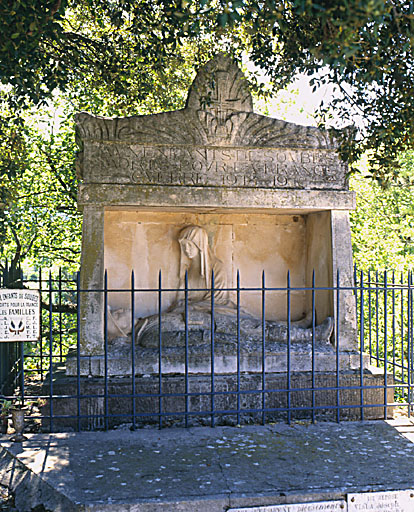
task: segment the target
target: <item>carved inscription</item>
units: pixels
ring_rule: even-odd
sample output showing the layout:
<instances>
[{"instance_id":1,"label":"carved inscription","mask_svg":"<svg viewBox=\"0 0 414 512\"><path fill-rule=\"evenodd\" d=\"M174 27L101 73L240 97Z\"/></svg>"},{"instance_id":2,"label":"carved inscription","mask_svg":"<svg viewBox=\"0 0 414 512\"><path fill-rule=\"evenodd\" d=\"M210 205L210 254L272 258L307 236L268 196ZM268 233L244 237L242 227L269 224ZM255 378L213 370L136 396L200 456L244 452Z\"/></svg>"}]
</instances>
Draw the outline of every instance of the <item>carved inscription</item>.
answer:
<instances>
[{"instance_id":1,"label":"carved inscription","mask_svg":"<svg viewBox=\"0 0 414 512\"><path fill-rule=\"evenodd\" d=\"M179 147L126 145L94 143L85 147L84 174L85 182L94 183L127 183L143 185L238 187L291 188L304 189L309 188L344 189L346 185L346 167L334 151L324 150L248 148Z\"/></svg>"},{"instance_id":2,"label":"carved inscription","mask_svg":"<svg viewBox=\"0 0 414 512\"><path fill-rule=\"evenodd\" d=\"M338 501L329 501L308 503L298 504L276 505L231 509L227 512L337 512L345 512L346 503L342 500Z\"/></svg>"},{"instance_id":3,"label":"carved inscription","mask_svg":"<svg viewBox=\"0 0 414 512\"><path fill-rule=\"evenodd\" d=\"M348 512L410 512L414 510L414 490L406 490L404 491L393 491L369 493L353 494L348 494Z\"/></svg>"}]
</instances>

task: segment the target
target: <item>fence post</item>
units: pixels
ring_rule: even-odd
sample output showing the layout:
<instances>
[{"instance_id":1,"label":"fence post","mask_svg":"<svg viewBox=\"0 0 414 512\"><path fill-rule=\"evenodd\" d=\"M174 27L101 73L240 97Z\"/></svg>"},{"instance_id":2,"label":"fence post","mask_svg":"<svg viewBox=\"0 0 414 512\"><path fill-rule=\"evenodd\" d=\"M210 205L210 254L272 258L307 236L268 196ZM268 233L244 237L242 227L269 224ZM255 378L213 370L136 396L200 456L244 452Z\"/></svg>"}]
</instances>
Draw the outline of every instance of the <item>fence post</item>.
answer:
<instances>
[{"instance_id":1,"label":"fence post","mask_svg":"<svg viewBox=\"0 0 414 512\"><path fill-rule=\"evenodd\" d=\"M14 386L13 384L16 378L16 364L18 360L18 347L16 342L5 342L0 344L0 394L11 395L14 393ZM10 278L10 274L8 270L8 263L6 259L3 270L0 275L0 282L2 287L7 288L11 285L12 281Z\"/></svg>"}]
</instances>

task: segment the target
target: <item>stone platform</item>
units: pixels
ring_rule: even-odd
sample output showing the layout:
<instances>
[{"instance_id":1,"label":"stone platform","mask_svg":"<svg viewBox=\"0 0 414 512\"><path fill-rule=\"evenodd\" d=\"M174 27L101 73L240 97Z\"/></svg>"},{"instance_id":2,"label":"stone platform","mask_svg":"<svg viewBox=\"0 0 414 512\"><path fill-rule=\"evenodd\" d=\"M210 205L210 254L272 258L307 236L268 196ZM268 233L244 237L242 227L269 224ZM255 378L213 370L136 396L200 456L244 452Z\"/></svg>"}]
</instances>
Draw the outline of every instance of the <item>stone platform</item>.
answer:
<instances>
[{"instance_id":1,"label":"stone platform","mask_svg":"<svg viewBox=\"0 0 414 512\"><path fill-rule=\"evenodd\" d=\"M339 399L341 419L360 420L361 414L360 371L341 371L339 375L339 398L336 393L336 374L332 372L315 372L315 387L323 389L312 392L312 372L292 372L290 380L290 406L292 419L311 419L311 411L307 410L314 400L316 419L336 420L336 406ZM216 374L214 384L214 399L215 421L218 425L235 425L239 423L260 423L262 419L262 373L242 372L240 376L240 418L237 418L237 374ZM105 378L89 376L80 378L81 395L80 404L82 429L103 427ZM135 377L135 410L137 415L136 422L140 425L157 423L160 404L159 394L159 377L155 373ZM188 384L189 397L188 402L189 426L210 425L212 407L210 374L202 375L189 375ZM132 384L131 377L108 377L108 397L109 426L132 422ZM165 396L161 399L161 409L164 414L163 420L166 425L184 425L185 397L185 379L183 375L169 375L162 376L162 391ZM286 373L266 373L266 391L264 395L266 411L265 421L286 421L288 404L287 377ZM364 382L363 398L365 419L384 419L384 376L381 370L372 367L363 372ZM65 398L77 393L77 378L66 375L63 367L54 371L53 393L65 397L53 399L53 412L55 416L77 416L78 398ZM54 423L56 429L77 428L77 419L57 418ZM49 395L49 377L44 380L42 395ZM393 387L387 390L387 403L393 403ZM48 401L41 412L46 416L50 413ZM387 414L392 418L392 407L388 407ZM392 377L388 375L388 385L392 384Z\"/></svg>"},{"instance_id":2,"label":"stone platform","mask_svg":"<svg viewBox=\"0 0 414 512\"><path fill-rule=\"evenodd\" d=\"M287 512L341 511L346 512L391 510L405 512L414 510L414 430L414 421L401 419L394 421L327 423L310 424L303 422L286 425L176 429L145 429L133 432L126 430L57 434L32 434L21 444L9 442L9 436L0 436L0 481L16 493L16 507L19 512L28 512L36 507L57 512L214 512L258 511ZM406 506L396 507L397 499L403 495Z\"/></svg>"},{"instance_id":3,"label":"stone platform","mask_svg":"<svg viewBox=\"0 0 414 512\"><path fill-rule=\"evenodd\" d=\"M113 347L109 347L107 359L108 375L113 376L130 376L132 371L130 339L126 343ZM188 370L190 374L208 374L211 370L211 344L190 345L188 352ZM223 344L215 343L214 366L216 374L237 373L237 349L235 344ZM287 354L286 343L266 342L265 368L268 373L285 373L287 369ZM135 354L135 371L136 375L157 374L159 370L159 351L155 348L146 348L136 345ZM162 374L185 374L185 348L181 347L163 347L162 352ZM308 372L312 370L312 343L300 343L292 345L290 353L290 372ZM240 372L262 372L262 350L259 342L245 344L240 351ZM315 371L322 372L336 372L336 349L329 343L320 343L315 348ZM85 376L103 377L105 373L105 357L101 355L80 356L79 374ZM360 369L361 360L359 351L340 351L339 356L339 369L343 371ZM70 352L66 362L66 374L75 377L78 373L76 353ZM367 367L369 357L363 354L363 366Z\"/></svg>"}]
</instances>

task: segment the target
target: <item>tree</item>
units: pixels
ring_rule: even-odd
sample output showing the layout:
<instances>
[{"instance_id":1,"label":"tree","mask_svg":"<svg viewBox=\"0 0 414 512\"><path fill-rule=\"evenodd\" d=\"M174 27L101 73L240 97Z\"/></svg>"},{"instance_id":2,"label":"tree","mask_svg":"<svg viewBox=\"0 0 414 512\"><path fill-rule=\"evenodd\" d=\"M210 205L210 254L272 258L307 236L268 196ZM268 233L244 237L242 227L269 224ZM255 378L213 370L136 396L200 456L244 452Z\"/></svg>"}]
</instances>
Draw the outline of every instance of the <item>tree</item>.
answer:
<instances>
[{"instance_id":1,"label":"tree","mask_svg":"<svg viewBox=\"0 0 414 512\"><path fill-rule=\"evenodd\" d=\"M394 181L387 189L383 189L379 184L372 180L367 171L367 158L360 162L361 172L353 176L351 180L351 188L357 192L357 209L351 215L354 260L359 270L384 270L389 269L403 272L414 269L414 184L412 176L412 170L414 162L414 152L409 152L400 156L401 171L398 181Z\"/></svg>"},{"instance_id":2,"label":"tree","mask_svg":"<svg viewBox=\"0 0 414 512\"><path fill-rule=\"evenodd\" d=\"M57 90L70 90L74 83L106 87L119 97L127 98L136 106L145 101L154 89L154 84L169 84L163 71L169 67L179 68L185 61L182 54L183 47L193 46L192 66L196 68L220 48L230 53L240 61L244 54L270 79L271 85L267 92L272 93L287 84L298 71L313 75L315 87L323 83L332 83L337 87L338 95L330 105L322 106L323 118L326 122L333 107L346 125L358 114L360 119L359 126L337 134L341 139L343 157L354 165L363 151L370 150L371 170L374 177L384 184L398 176L398 154L414 146L414 124L412 120L414 82L413 77L414 11L412 2L405 0L396 3L389 0L354 0L345 3L341 1L265 0L124 0L114 3L107 0L87 0L19 1L4 3L0 9L2 28L0 39L0 70L2 82L11 86L10 102L18 107L28 101L40 102ZM249 79L253 89L262 94L266 92L258 77L251 73Z\"/></svg>"},{"instance_id":3,"label":"tree","mask_svg":"<svg viewBox=\"0 0 414 512\"><path fill-rule=\"evenodd\" d=\"M3 100L3 109L0 118L3 135L0 146L0 202L0 272L7 262L12 282L19 280L21 263L28 267L52 267L61 266L70 274L79 268L80 250L81 215L77 210L76 201L77 197L76 154L78 150L75 139L74 113L85 110L102 115L126 115L180 108L184 104L186 92L191 82L191 70L184 63L193 59L194 48L182 48L183 63L178 67L170 66L162 71L166 81L156 80L152 76L153 88L143 102L136 98L140 93L134 83L129 96L120 94L112 89L112 84L102 83L89 74L72 82L71 89L50 99L48 104L19 110L19 117L8 102ZM166 88L166 83L175 83L173 88Z\"/></svg>"},{"instance_id":4,"label":"tree","mask_svg":"<svg viewBox=\"0 0 414 512\"><path fill-rule=\"evenodd\" d=\"M360 111L360 126L337 133L341 140L343 156L356 168L360 153L369 149L371 166L370 173L383 185L405 176L397 154L413 146L414 125L411 114L414 100L413 66L414 16L411 5L404 0L397 5L385 0L353 0L349 3L293 0L236 0L230 3L219 0L124 0L114 3L106 0L55 0L50 1L18 0L0 5L0 76L2 81L0 115L0 239L4 252L18 267L18 260L36 255L45 265L55 260L74 266L78 260L79 245L69 246L64 240L78 239L67 235L69 227L79 234L79 218L76 212L75 146L72 119L73 112L83 110L103 115L128 115L158 112L183 107L186 91L197 68L222 49L240 62L249 59L260 72L247 72L254 94L265 96L286 86L297 72L314 74L314 86L330 82L337 87L338 94L330 105L323 105L320 112L328 125L332 107L345 126ZM42 109L57 103L65 116L58 129L39 129L29 120L43 118ZM263 86L263 72L270 81ZM66 252L55 248L67 247Z\"/></svg>"},{"instance_id":5,"label":"tree","mask_svg":"<svg viewBox=\"0 0 414 512\"><path fill-rule=\"evenodd\" d=\"M40 131L26 121L21 120L9 130L11 138L19 141L17 156L21 157L16 159L16 150L12 145L9 152L0 154L2 178L2 205L0 209L0 268L4 265L7 258L10 275L17 278L22 261L38 265L62 264L68 269L76 269L79 263L80 247L80 219L76 205L76 184L74 153L76 148L72 123L64 120L55 134L51 126Z\"/></svg>"}]
</instances>

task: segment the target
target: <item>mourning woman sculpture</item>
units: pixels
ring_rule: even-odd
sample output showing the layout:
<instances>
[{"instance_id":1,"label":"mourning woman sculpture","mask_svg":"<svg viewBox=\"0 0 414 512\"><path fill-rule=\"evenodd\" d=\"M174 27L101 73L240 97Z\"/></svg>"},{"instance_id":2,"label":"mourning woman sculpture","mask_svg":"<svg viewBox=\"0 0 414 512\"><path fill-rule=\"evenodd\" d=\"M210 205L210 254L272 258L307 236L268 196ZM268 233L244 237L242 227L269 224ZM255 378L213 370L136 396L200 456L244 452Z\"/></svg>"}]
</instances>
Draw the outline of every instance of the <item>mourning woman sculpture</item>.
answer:
<instances>
[{"instance_id":1,"label":"mourning woman sculpture","mask_svg":"<svg viewBox=\"0 0 414 512\"><path fill-rule=\"evenodd\" d=\"M208 343L210 339L212 326L212 290L214 290L214 330L216 343L237 343L237 307L229 298L226 274L222 261L216 257L209 245L207 232L201 226L189 225L182 229L179 235L180 252L179 291L173 303L166 312L161 315L162 342L164 346L184 346L186 328L188 333L187 340L190 345ZM135 327L137 343L145 347L156 347L159 343L159 315L153 315L147 318L139 319ZM263 332L263 322L240 308L240 342L251 344L261 341ZM311 342L313 330L308 327L312 319L308 317L298 322L292 322L290 328L290 341L295 342ZM277 342L286 342L289 336L286 322L265 321L266 340ZM333 321L330 317L315 329L316 340L328 342L333 329ZM184 290L186 273L188 282L187 317L185 313ZM214 288L212 281L214 274Z\"/></svg>"},{"instance_id":2,"label":"mourning woman sculpture","mask_svg":"<svg viewBox=\"0 0 414 512\"><path fill-rule=\"evenodd\" d=\"M211 301L212 279L214 275L214 296L215 310L222 313L226 312L234 314L236 306L229 299L229 294L227 289L227 279L222 261L215 256L209 245L207 232L200 226L191 225L182 229L179 236L180 254L179 289L185 289L185 278L186 272L188 279L188 302L190 310L211 312ZM184 307L184 302L183 293L179 291L181 298L180 300L178 296L168 311L173 311Z\"/></svg>"}]
</instances>

